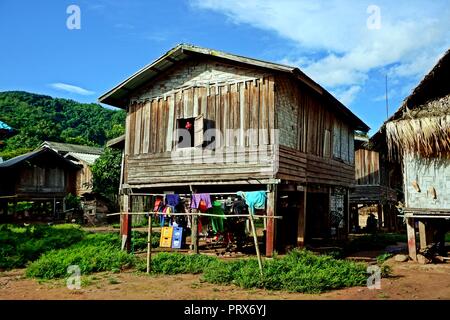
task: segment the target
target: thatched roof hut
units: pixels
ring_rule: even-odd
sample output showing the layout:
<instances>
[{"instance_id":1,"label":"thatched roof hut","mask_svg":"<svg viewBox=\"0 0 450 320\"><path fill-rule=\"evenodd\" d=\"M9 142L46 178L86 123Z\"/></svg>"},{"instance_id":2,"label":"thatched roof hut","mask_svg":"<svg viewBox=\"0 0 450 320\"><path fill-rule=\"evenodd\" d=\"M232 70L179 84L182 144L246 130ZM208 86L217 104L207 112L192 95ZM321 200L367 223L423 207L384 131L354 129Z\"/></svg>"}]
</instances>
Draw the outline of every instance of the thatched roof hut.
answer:
<instances>
[{"instance_id":1,"label":"thatched roof hut","mask_svg":"<svg viewBox=\"0 0 450 320\"><path fill-rule=\"evenodd\" d=\"M403 102L401 106L387 122L380 132L385 131L388 148L391 156L397 156L401 157L405 154L414 154L426 158L450 158L450 49L444 55L407 98Z\"/></svg>"}]
</instances>

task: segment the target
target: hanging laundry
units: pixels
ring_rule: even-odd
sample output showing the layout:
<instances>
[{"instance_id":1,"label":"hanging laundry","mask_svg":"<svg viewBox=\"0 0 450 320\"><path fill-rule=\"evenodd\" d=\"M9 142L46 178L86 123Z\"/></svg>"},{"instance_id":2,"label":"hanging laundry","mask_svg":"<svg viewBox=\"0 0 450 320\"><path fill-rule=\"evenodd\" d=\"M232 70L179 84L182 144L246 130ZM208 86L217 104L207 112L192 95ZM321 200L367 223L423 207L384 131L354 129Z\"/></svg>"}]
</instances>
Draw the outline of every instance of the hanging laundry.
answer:
<instances>
[{"instance_id":1,"label":"hanging laundry","mask_svg":"<svg viewBox=\"0 0 450 320\"><path fill-rule=\"evenodd\" d=\"M215 233L224 231L224 225L223 221L225 217L224 215L224 211L222 207L222 203L221 202L217 200L213 202L212 209L210 210L212 214L220 215L224 217L211 217L211 220L212 228Z\"/></svg>"},{"instance_id":2,"label":"hanging laundry","mask_svg":"<svg viewBox=\"0 0 450 320\"><path fill-rule=\"evenodd\" d=\"M191 207L191 208L195 208L200 210L202 212L206 212L207 210L208 209L212 207L211 203L211 199L209 193L202 193L198 194L192 194Z\"/></svg>"},{"instance_id":3,"label":"hanging laundry","mask_svg":"<svg viewBox=\"0 0 450 320\"><path fill-rule=\"evenodd\" d=\"M180 202L180 196L177 194L167 194L166 197L166 204L172 207L176 207Z\"/></svg>"},{"instance_id":4,"label":"hanging laundry","mask_svg":"<svg viewBox=\"0 0 450 320\"><path fill-rule=\"evenodd\" d=\"M246 192L238 191L237 195L242 197L245 201L249 208L249 212L253 215L255 214L255 209L265 209L266 201L266 192L264 191L256 191Z\"/></svg>"},{"instance_id":5,"label":"hanging laundry","mask_svg":"<svg viewBox=\"0 0 450 320\"><path fill-rule=\"evenodd\" d=\"M157 196L154 203L153 211L156 212L161 212L163 208L164 205L163 198L162 196Z\"/></svg>"}]
</instances>

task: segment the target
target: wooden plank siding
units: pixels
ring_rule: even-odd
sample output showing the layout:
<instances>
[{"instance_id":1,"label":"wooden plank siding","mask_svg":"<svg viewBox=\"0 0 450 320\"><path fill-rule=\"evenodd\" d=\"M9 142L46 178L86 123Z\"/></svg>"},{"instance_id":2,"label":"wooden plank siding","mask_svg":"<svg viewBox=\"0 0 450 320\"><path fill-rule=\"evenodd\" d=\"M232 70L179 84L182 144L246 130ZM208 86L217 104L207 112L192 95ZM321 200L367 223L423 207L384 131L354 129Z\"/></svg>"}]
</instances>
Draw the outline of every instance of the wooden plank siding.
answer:
<instances>
[{"instance_id":1,"label":"wooden plank siding","mask_svg":"<svg viewBox=\"0 0 450 320\"><path fill-rule=\"evenodd\" d=\"M276 89L275 93L277 102L276 109L278 113L278 119L275 125L280 129L279 154L279 171L277 177L281 179L301 183L349 186L353 185L355 175L353 159L353 145L350 141L353 137L353 132L345 122L337 115L330 111L330 107L308 88L299 86L297 82L285 76L278 76L275 81Z\"/></svg>"},{"instance_id":2,"label":"wooden plank siding","mask_svg":"<svg viewBox=\"0 0 450 320\"><path fill-rule=\"evenodd\" d=\"M355 177L352 149L353 131L339 115L335 114L323 99L316 93L287 76L273 74L248 80L187 86L182 88L167 88L167 94L130 103L126 122L125 155L125 183L132 185L149 185L163 182L167 183L243 179L275 178L302 184L308 183L347 186L353 185ZM215 137L215 147L213 151L202 148L178 148L176 129L180 119L192 119L202 115L220 134ZM223 163L217 158L221 153L225 159L232 157L253 157L257 159L252 163L238 161ZM262 156L255 152L255 147L264 146ZM200 164L199 159L205 162Z\"/></svg>"},{"instance_id":3,"label":"wooden plank siding","mask_svg":"<svg viewBox=\"0 0 450 320\"><path fill-rule=\"evenodd\" d=\"M188 87L173 92L164 98L158 97L135 103L130 103L126 124L126 175L125 182L132 185L166 182L223 180L229 178L274 178L273 144L275 140L274 133L266 130L275 129L274 79L271 75L265 78L230 83ZM214 151L200 148L176 148L177 119L195 118L202 115L205 120L213 123L213 128L223 134L216 137L216 146ZM220 154L226 160L247 157L249 161L255 159L255 163L244 163L240 160L229 163L221 163ZM212 163L190 163L191 160L200 160ZM257 146L264 146L263 151L259 155ZM249 129L255 132L247 137Z\"/></svg>"},{"instance_id":4,"label":"wooden plank siding","mask_svg":"<svg viewBox=\"0 0 450 320\"><path fill-rule=\"evenodd\" d=\"M364 149L358 149L355 153L355 180L358 185L380 185L380 173L379 154L378 152Z\"/></svg>"}]
</instances>

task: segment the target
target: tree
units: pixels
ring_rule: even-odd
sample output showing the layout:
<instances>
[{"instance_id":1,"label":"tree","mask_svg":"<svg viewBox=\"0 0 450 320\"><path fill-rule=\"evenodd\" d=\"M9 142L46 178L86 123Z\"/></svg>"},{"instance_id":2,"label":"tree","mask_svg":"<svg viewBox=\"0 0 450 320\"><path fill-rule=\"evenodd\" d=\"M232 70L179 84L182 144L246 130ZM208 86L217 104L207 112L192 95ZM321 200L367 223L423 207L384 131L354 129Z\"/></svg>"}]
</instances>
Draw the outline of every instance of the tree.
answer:
<instances>
[{"instance_id":1,"label":"tree","mask_svg":"<svg viewBox=\"0 0 450 320\"><path fill-rule=\"evenodd\" d=\"M93 191L101 195L110 201L108 206L111 211L116 211L118 208L118 193L120 180L121 166L121 154L120 150L105 148L104 153L97 159L92 167L93 181Z\"/></svg>"}]
</instances>

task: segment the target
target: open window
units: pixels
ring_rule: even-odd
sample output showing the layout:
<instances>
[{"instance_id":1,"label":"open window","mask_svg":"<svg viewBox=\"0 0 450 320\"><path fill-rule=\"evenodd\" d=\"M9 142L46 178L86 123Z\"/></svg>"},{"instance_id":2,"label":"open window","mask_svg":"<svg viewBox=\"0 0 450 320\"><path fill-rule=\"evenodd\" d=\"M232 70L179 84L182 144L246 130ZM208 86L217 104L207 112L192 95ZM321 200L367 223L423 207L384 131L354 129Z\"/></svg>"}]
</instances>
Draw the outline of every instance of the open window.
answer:
<instances>
[{"instance_id":1,"label":"open window","mask_svg":"<svg viewBox=\"0 0 450 320\"><path fill-rule=\"evenodd\" d=\"M204 119L203 115L200 115L196 117L178 119L177 122L177 148L182 148L205 147L210 148L216 138L210 134L211 130L205 135L205 133L208 129L214 129L214 121Z\"/></svg>"}]
</instances>

